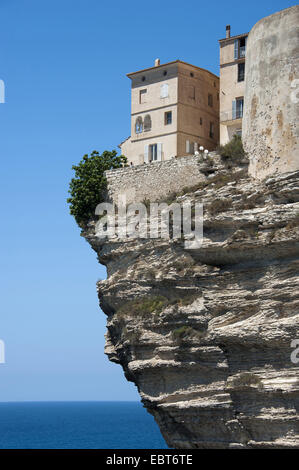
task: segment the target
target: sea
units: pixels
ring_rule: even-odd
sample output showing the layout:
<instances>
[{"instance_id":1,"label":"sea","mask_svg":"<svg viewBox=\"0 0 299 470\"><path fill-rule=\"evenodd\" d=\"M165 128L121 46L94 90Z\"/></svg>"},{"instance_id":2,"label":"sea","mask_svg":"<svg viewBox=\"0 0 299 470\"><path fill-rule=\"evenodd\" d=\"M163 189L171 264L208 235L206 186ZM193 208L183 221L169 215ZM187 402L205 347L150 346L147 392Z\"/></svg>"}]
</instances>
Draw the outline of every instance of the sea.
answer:
<instances>
[{"instance_id":1,"label":"sea","mask_svg":"<svg viewBox=\"0 0 299 470\"><path fill-rule=\"evenodd\" d=\"M168 448L153 417L145 410L139 402L14 402L2 403L0 405L0 449L164 449Z\"/></svg>"}]
</instances>

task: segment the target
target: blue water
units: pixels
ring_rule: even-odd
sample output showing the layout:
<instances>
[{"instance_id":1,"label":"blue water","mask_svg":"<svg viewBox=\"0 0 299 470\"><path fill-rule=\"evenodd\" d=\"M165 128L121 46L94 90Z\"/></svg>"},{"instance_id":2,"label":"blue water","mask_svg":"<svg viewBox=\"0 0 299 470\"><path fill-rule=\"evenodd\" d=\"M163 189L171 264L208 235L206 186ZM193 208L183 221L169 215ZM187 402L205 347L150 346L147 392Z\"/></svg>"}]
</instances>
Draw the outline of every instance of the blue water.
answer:
<instances>
[{"instance_id":1,"label":"blue water","mask_svg":"<svg viewBox=\"0 0 299 470\"><path fill-rule=\"evenodd\" d=\"M147 413L140 403L134 402L31 402L27 403L0 403L0 449L93 449L163 449L167 447L152 416Z\"/></svg>"}]
</instances>

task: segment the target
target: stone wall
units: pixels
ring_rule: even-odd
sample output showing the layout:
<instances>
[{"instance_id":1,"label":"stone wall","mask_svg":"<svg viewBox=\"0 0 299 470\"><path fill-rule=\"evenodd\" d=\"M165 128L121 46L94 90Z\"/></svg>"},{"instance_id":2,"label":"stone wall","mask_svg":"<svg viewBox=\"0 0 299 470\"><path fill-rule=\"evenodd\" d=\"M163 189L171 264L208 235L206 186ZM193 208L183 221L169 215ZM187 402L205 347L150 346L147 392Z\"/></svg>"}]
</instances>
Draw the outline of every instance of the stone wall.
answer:
<instances>
[{"instance_id":1,"label":"stone wall","mask_svg":"<svg viewBox=\"0 0 299 470\"><path fill-rule=\"evenodd\" d=\"M288 172L299 169L298 129L296 126L298 119L299 86L298 59L299 6L297 5L260 20L252 29L248 38L246 56L245 96L243 124L243 140L244 146L250 157L249 173L256 178L263 178L271 174Z\"/></svg>"},{"instance_id":2,"label":"stone wall","mask_svg":"<svg viewBox=\"0 0 299 470\"><path fill-rule=\"evenodd\" d=\"M153 201L166 197L172 193L180 191L185 187L192 186L206 179L207 163L202 160L202 156L188 156L186 157L176 158L162 162L157 162L107 171L106 176L108 183L108 197L117 203L118 194L125 194L127 199L127 203L136 202L141 202L145 199L149 199ZM219 157L215 154L211 152L210 157L214 162L219 164Z\"/></svg>"}]
</instances>

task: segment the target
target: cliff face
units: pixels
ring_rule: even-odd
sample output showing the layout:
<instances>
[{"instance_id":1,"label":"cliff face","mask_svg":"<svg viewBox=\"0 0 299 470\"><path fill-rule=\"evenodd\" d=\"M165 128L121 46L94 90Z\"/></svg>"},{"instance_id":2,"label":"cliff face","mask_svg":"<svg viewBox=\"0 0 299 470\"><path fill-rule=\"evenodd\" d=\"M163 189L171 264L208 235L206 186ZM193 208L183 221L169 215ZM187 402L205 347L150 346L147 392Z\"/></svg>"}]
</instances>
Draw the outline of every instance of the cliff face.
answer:
<instances>
[{"instance_id":1,"label":"cliff face","mask_svg":"<svg viewBox=\"0 0 299 470\"><path fill-rule=\"evenodd\" d=\"M206 182L178 197L177 202L189 200L204 202L204 243L200 249L186 250L183 240L148 239L100 240L95 236L94 223L90 223L83 235L98 254L99 261L107 267L107 279L98 283L100 305L107 317L106 353L111 361L121 364L127 379L135 383L146 408L155 418L168 445L175 448L212 448L299 447L298 423L299 387L298 365L291 361L291 341L298 338L299 302L298 276L299 230L299 172L289 173L258 182L239 172L222 169L206 178Z\"/></svg>"}]
</instances>

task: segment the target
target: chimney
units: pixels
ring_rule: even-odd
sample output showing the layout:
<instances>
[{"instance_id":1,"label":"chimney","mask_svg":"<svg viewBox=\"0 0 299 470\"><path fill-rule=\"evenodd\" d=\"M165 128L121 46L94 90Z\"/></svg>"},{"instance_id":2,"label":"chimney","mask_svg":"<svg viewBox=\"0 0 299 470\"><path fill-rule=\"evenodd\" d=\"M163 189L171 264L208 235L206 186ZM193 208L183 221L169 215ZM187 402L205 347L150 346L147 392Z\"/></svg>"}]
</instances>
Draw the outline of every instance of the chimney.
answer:
<instances>
[{"instance_id":1,"label":"chimney","mask_svg":"<svg viewBox=\"0 0 299 470\"><path fill-rule=\"evenodd\" d=\"M232 26L228 25L226 27L226 37L227 39L230 38L231 31L231 27Z\"/></svg>"},{"instance_id":2,"label":"chimney","mask_svg":"<svg viewBox=\"0 0 299 470\"><path fill-rule=\"evenodd\" d=\"M159 66L160 64L160 59L157 58L155 61L155 67Z\"/></svg>"}]
</instances>

